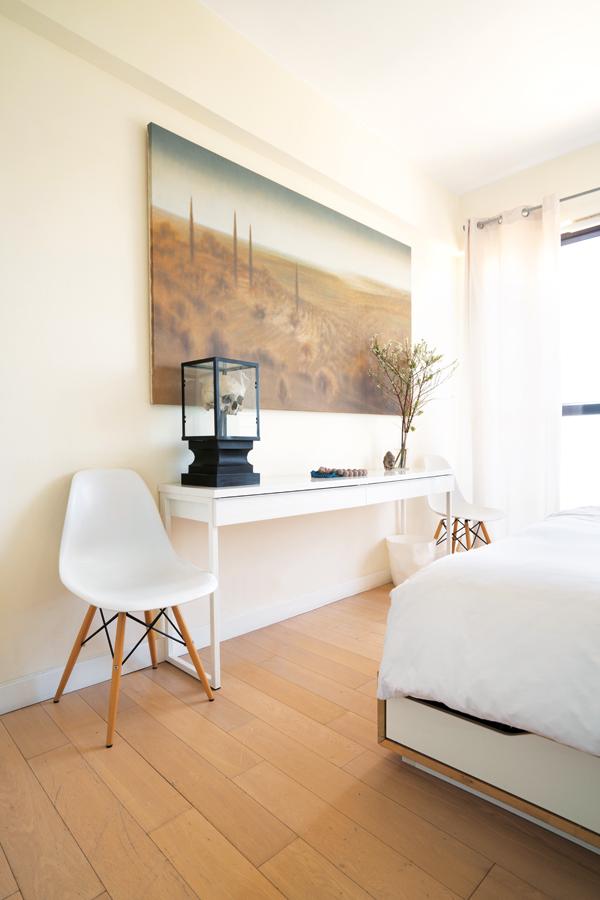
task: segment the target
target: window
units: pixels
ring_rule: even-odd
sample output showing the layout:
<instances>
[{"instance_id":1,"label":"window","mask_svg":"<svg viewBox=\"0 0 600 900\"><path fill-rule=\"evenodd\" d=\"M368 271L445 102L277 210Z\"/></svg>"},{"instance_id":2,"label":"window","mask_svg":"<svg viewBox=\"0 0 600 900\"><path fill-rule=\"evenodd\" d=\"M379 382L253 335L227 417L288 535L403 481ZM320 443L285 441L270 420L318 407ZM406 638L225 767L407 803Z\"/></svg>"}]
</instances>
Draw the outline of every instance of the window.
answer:
<instances>
[{"instance_id":1,"label":"window","mask_svg":"<svg viewBox=\"0 0 600 900\"><path fill-rule=\"evenodd\" d=\"M561 387L563 408L561 460L561 508L568 508L581 505L600 504L600 226L563 235L561 253Z\"/></svg>"}]
</instances>

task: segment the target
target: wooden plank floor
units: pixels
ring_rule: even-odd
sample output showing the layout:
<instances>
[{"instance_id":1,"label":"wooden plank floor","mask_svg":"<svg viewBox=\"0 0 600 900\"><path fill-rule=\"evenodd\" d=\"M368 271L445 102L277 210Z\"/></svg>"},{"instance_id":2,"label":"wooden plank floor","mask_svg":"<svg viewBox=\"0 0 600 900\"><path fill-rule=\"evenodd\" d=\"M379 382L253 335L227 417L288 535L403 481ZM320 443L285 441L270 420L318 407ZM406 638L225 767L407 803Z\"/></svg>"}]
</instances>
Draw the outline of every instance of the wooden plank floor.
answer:
<instances>
[{"instance_id":1,"label":"wooden plank floor","mask_svg":"<svg viewBox=\"0 0 600 900\"><path fill-rule=\"evenodd\" d=\"M409 766L376 743L375 681L388 604L388 589L373 590L223 644L223 688L209 705L197 681L167 664L124 677L115 744L110 751L103 748L108 683L65 695L60 704L43 703L0 717L0 898L31 900L131 900L153 898L354 898L516 900L597 900L600 896L600 857L530 823Z\"/></svg>"}]
</instances>

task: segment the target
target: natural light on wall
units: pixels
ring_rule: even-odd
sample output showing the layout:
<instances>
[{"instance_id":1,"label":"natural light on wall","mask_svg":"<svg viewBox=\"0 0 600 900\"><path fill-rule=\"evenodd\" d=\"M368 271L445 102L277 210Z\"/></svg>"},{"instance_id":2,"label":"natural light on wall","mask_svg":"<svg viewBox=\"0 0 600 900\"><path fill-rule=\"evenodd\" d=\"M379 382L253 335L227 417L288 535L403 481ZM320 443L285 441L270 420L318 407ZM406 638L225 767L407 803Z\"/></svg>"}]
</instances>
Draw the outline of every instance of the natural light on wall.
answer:
<instances>
[{"instance_id":1,"label":"natural light on wall","mask_svg":"<svg viewBox=\"0 0 600 900\"><path fill-rule=\"evenodd\" d=\"M562 303L561 308L561 367L562 401L564 405L597 405L599 413L562 415L561 488L561 508L600 503L600 479L598 475L598 458L600 447L600 357L598 343L600 332L600 229L588 239L571 240L565 235L561 252Z\"/></svg>"}]
</instances>

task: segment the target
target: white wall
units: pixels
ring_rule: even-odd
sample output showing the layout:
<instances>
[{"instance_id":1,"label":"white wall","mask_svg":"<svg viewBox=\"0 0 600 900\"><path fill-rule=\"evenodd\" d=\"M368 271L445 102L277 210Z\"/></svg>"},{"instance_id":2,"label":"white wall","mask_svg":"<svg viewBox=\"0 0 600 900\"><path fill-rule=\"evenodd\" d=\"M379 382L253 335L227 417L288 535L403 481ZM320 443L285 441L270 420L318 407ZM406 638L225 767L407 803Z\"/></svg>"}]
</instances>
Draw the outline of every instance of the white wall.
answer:
<instances>
[{"instance_id":1,"label":"white wall","mask_svg":"<svg viewBox=\"0 0 600 900\"><path fill-rule=\"evenodd\" d=\"M460 199L460 210L462 218L492 216L503 210L526 205L535 205L541 202L542 196L556 192L561 197L568 196L600 186L600 143L596 143L516 173L506 178L465 194ZM565 220L600 210L600 193L566 203L561 208Z\"/></svg>"},{"instance_id":2,"label":"white wall","mask_svg":"<svg viewBox=\"0 0 600 900\"><path fill-rule=\"evenodd\" d=\"M139 471L153 489L160 481L177 480L187 457L179 437L178 408L150 406L145 127L151 120L413 246L413 331L452 356L456 347L457 200L404 163L398 155L279 68L191 0L116 3L0 0L1 157L0 188L2 298L0 307L3 477L0 528L1 607L0 684L41 672L51 673L35 682L46 696L54 687L54 669L63 665L84 608L57 581L57 555L69 480L75 470L95 466L131 466ZM395 529L393 508L383 507L232 528L222 534L223 617L229 621L259 607L272 607L384 579L387 566L383 537ZM392 418L263 411L263 438L254 451L254 466L263 473L297 473L319 464L377 465L398 434ZM411 449L413 461L425 448L453 455L456 428L453 389L450 385L425 417ZM202 561L202 527L179 522L175 537L181 552ZM100 637L85 648L84 660L106 653ZM190 615L197 630L207 618L199 606Z\"/></svg>"}]
</instances>

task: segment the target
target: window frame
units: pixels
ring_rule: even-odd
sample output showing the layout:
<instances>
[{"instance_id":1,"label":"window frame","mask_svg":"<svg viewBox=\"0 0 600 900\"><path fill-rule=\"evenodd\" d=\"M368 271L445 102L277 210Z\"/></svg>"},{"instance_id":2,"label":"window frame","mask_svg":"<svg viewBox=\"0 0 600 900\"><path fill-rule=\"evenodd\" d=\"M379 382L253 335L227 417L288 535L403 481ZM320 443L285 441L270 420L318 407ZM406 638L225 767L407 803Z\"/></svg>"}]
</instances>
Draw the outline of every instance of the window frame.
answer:
<instances>
[{"instance_id":1,"label":"window frame","mask_svg":"<svg viewBox=\"0 0 600 900\"><path fill-rule=\"evenodd\" d=\"M600 238L600 224L573 232L566 232L561 235L561 247L572 243L595 238ZM596 403L572 404L562 404L562 417L571 416L600 415L600 402Z\"/></svg>"}]
</instances>

